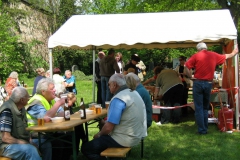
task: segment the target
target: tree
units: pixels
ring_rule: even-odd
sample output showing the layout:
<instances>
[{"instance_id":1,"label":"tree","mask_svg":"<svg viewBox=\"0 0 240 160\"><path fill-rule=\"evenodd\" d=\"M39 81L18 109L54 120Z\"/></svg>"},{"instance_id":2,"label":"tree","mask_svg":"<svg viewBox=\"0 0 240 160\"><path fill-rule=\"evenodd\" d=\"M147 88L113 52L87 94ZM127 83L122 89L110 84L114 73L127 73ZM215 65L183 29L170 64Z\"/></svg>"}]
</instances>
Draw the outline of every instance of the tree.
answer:
<instances>
[{"instance_id":1,"label":"tree","mask_svg":"<svg viewBox=\"0 0 240 160\"><path fill-rule=\"evenodd\" d=\"M13 71L20 71L23 65L21 57L18 50L18 36L16 36L14 30L16 26L10 15L5 11L3 9L4 7L1 0L0 3L0 49L0 71L1 69L0 75L1 77L6 78L12 70Z\"/></svg>"}]
</instances>

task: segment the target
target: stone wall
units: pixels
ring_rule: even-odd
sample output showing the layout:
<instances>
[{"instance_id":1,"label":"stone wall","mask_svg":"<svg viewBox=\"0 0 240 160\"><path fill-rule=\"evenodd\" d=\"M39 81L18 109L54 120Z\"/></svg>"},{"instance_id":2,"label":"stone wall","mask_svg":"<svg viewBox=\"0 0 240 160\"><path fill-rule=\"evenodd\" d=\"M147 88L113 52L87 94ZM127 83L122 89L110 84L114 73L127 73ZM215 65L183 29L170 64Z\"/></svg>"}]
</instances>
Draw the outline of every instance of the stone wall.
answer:
<instances>
[{"instance_id":1,"label":"stone wall","mask_svg":"<svg viewBox=\"0 0 240 160\"><path fill-rule=\"evenodd\" d=\"M18 30L20 37L20 41L29 44L35 40L39 41L42 43L37 45L31 50L31 54L33 54L41 56L44 60L48 62L49 57L48 56L48 46L47 48L48 38L49 38L51 34L49 22L49 15L38 9L36 9L30 5L26 3L21 2L18 4L13 6L13 5L10 7L14 7L23 10L27 13L25 17L18 17L18 20L17 20L19 28Z\"/></svg>"}]
</instances>

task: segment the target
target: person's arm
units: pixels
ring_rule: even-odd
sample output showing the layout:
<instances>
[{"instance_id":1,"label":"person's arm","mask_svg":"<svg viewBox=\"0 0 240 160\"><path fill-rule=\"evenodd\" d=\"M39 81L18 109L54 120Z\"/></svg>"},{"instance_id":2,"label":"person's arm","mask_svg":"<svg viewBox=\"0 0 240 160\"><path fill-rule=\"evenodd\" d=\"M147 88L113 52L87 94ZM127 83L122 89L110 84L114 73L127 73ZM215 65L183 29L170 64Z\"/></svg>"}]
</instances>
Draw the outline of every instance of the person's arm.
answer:
<instances>
[{"instance_id":1,"label":"person's arm","mask_svg":"<svg viewBox=\"0 0 240 160\"><path fill-rule=\"evenodd\" d=\"M96 60L95 63L95 74L98 79L102 78L100 76L100 71L99 64Z\"/></svg>"},{"instance_id":2,"label":"person's arm","mask_svg":"<svg viewBox=\"0 0 240 160\"><path fill-rule=\"evenodd\" d=\"M51 109L47 111L44 117L44 119L47 123L48 122L50 121L49 117L55 117L56 114L59 108L60 107L65 104L65 99L63 98L59 99L61 100L56 101L56 102Z\"/></svg>"},{"instance_id":3,"label":"person's arm","mask_svg":"<svg viewBox=\"0 0 240 160\"><path fill-rule=\"evenodd\" d=\"M148 79L144 82L141 84L146 85L147 85L147 84L155 81L154 76Z\"/></svg>"},{"instance_id":4,"label":"person's arm","mask_svg":"<svg viewBox=\"0 0 240 160\"><path fill-rule=\"evenodd\" d=\"M107 123L106 121L102 129L101 130L101 131L94 135L94 138L97 138L101 136L102 135L107 135L112 132L112 131L114 128L114 126L120 124L122 113L126 107L126 103L121 100L117 98L114 98L111 102L109 108L108 114L108 118Z\"/></svg>"},{"instance_id":5,"label":"person's arm","mask_svg":"<svg viewBox=\"0 0 240 160\"><path fill-rule=\"evenodd\" d=\"M11 136L10 132L1 132L2 134L2 140L4 143L11 144L25 144L30 143L26 141L21 139L17 139Z\"/></svg>"},{"instance_id":6,"label":"person's arm","mask_svg":"<svg viewBox=\"0 0 240 160\"><path fill-rule=\"evenodd\" d=\"M105 123L102 129L101 130L101 131L94 135L94 138L98 138L102 135L108 135L113 129L115 125L115 124L109 122L105 122Z\"/></svg>"},{"instance_id":7,"label":"person's arm","mask_svg":"<svg viewBox=\"0 0 240 160\"><path fill-rule=\"evenodd\" d=\"M233 52L229 54L225 54L226 58L227 59L231 58L237 54L238 52L238 46L232 51Z\"/></svg>"},{"instance_id":8,"label":"person's arm","mask_svg":"<svg viewBox=\"0 0 240 160\"><path fill-rule=\"evenodd\" d=\"M65 82L65 87L73 87L75 82L75 77L73 76L71 76L70 80L67 82Z\"/></svg>"},{"instance_id":9,"label":"person's arm","mask_svg":"<svg viewBox=\"0 0 240 160\"><path fill-rule=\"evenodd\" d=\"M184 72L180 74L188 78L191 78L191 73L189 69L185 66L184 67Z\"/></svg>"}]
</instances>

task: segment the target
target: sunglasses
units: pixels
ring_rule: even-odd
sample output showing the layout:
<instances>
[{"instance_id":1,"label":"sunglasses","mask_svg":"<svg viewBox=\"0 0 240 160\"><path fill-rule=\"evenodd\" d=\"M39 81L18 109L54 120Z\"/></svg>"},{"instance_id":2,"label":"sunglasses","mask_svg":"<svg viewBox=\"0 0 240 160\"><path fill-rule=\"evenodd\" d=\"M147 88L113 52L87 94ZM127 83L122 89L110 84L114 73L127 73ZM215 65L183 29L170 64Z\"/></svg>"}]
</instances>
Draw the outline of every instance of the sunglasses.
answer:
<instances>
[{"instance_id":1,"label":"sunglasses","mask_svg":"<svg viewBox=\"0 0 240 160\"><path fill-rule=\"evenodd\" d=\"M183 59L179 59L179 61L183 61Z\"/></svg>"}]
</instances>

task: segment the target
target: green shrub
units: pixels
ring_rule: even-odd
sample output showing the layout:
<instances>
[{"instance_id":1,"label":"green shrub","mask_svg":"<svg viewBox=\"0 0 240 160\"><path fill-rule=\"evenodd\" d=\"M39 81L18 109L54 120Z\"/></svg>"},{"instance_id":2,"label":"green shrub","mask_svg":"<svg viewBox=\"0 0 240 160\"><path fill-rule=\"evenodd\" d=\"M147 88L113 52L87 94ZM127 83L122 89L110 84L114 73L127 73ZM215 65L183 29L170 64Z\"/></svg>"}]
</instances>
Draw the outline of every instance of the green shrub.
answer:
<instances>
[{"instance_id":1,"label":"green shrub","mask_svg":"<svg viewBox=\"0 0 240 160\"><path fill-rule=\"evenodd\" d=\"M76 80L85 80L83 81L88 80L92 80L93 78L93 76L92 75L86 76L82 71L78 70L77 70L73 72L74 77L75 75Z\"/></svg>"}]
</instances>

